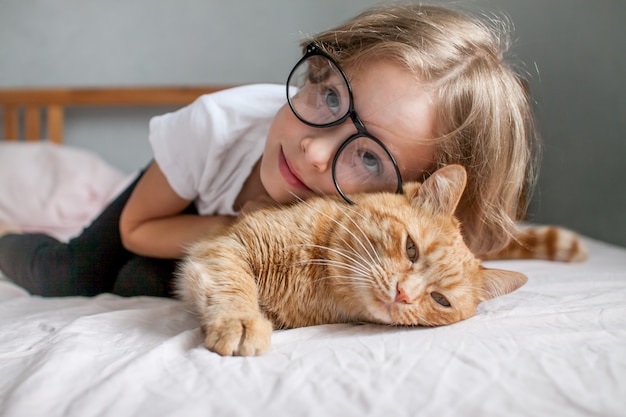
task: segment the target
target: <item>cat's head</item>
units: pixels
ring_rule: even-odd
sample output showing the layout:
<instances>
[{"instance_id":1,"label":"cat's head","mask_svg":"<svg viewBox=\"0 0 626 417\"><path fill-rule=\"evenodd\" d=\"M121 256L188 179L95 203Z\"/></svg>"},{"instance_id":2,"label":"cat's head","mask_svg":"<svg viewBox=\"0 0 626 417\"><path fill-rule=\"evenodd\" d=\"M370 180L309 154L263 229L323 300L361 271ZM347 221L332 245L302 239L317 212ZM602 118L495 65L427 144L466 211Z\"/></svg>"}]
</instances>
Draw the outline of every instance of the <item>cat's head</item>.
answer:
<instances>
[{"instance_id":1,"label":"cat's head","mask_svg":"<svg viewBox=\"0 0 626 417\"><path fill-rule=\"evenodd\" d=\"M423 183L407 183L402 194L364 194L353 196L356 205L346 209L345 227L338 228L334 238L336 247L344 254L336 255L336 266L336 283L345 300L351 304L351 308L362 311L365 320L389 324L430 326L450 324L473 316L479 303L488 299L509 293L523 285L527 279L523 274L510 271L484 268L466 245L454 213L466 185L466 171L460 165L450 165L435 172ZM345 265L347 251L352 252L349 271ZM350 284L346 285L346 275L351 275Z\"/></svg>"}]
</instances>

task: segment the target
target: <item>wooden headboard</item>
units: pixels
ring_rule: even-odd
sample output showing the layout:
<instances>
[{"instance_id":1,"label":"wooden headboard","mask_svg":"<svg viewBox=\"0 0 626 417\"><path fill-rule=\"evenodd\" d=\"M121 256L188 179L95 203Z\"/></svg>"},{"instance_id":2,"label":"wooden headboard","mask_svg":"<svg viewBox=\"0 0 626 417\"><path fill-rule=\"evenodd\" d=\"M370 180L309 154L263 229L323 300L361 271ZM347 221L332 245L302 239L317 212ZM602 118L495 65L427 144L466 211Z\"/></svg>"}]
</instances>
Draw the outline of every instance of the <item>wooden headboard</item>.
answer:
<instances>
[{"instance_id":1,"label":"wooden headboard","mask_svg":"<svg viewBox=\"0 0 626 417\"><path fill-rule=\"evenodd\" d=\"M206 85L208 86L173 87L76 88L40 88L0 89L0 108L3 114L3 135L0 139L36 141L44 138L56 143L63 143L64 109L69 107L86 106L142 106L187 105L201 95L218 91L230 87L225 85ZM42 132L42 126L46 127L47 132Z\"/></svg>"}]
</instances>

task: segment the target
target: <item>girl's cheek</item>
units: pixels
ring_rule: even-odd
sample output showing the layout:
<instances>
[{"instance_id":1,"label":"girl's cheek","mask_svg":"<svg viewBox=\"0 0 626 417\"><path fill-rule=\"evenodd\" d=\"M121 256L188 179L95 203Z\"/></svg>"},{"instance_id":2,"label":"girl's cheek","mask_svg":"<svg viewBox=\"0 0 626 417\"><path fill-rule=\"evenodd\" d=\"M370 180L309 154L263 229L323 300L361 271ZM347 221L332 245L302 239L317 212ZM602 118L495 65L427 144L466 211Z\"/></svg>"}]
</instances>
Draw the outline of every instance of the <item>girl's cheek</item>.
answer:
<instances>
[{"instance_id":1,"label":"girl's cheek","mask_svg":"<svg viewBox=\"0 0 626 417\"><path fill-rule=\"evenodd\" d=\"M274 118L271 128L281 131L288 131L297 128L300 123L299 121L291 111L288 104L284 104L279 110Z\"/></svg>"}]
</instances>

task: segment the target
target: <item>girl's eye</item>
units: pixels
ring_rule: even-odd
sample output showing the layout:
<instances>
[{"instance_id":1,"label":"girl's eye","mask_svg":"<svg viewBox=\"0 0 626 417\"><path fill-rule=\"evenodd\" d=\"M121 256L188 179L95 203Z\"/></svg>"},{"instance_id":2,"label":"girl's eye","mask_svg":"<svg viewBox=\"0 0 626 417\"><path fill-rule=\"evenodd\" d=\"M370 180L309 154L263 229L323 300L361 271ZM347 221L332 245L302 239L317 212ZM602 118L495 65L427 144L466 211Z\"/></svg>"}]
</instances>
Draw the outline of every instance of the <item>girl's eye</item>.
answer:
<instances>
[{"instance_id":1,"label":"girl's eye","mask_svg":"<svg viewBox=\"0 0 626 417\"><path fill-rule=\"evenodd\" d=\"M448 300L441 293L435 292L431 292L431 296L435 302L436 302L440 305L447 308L451 307L451 306Z\"/></svg>"},{"instance_id":2,"label":"girl's eye","mask_svg":"<svg viewBox=\"0 0 626 417\"><path fill-rule=\"evenodd\" d=\"M416 263L418 256L418 252L417 248L414 243L410 237L407 237L406 246L406 254L409 259L412 263Z\"/></svg>"},{"instance_id":3,"label":"girl's eye","mask_svg":"<svg viewBox=\"0 0 626 417\"><path fill-rule=\"evenodd\" d=\"M341 102L339 95L335 91L331 89L326 89L324 96L324 102L326 106L333 114L337 114L340 110Z\"/></svg>"},{"instance_id":4,"label":"girl's eye","mask_svg":"<svg viewBox=\"0 0 626 417\"><path fill-rule=\"evenodd\" d=\"M358 155L364 168L370 173L376 175L380 175L382 170L382 165L379 158L375 153L365 150L359 150Z\"/></svg>"}]
</instances>

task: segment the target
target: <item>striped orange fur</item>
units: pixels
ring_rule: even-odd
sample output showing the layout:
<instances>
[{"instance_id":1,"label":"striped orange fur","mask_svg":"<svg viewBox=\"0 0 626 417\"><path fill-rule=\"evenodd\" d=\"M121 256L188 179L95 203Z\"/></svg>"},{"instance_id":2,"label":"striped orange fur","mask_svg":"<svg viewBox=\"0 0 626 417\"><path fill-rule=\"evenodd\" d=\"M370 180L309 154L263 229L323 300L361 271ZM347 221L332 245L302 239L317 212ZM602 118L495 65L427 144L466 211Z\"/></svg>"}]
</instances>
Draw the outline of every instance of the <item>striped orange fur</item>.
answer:
<instances>
[{"instance_id":1,"label":"striped orange fur","mask_svg":"<svg viewBox=\"0 0 626 417\"><path fill-rule=\"evenodd\" d=\"M587 260L587 249L576 233L565 228L553 226L529 226L518 229L515 234L507 246L501 251L482 257L486 260L491 259L541 259L553 261L570 262L579 262Z\"/></svg>"},{"instance_id":2,"label":"striped orange fur","mask_svg":"<svg viewBox=\"0 0 626 417\"><path fill-rule=\"evenodd\" d=\"M206 347L223 355L258 355L268 348L272 329L346 322L368 322L392 325L419 325L430 326L451 324L472 316L479 302L514 291L526 282L524 274L504 270L484 268L465 244L454 213L466 183L466 172L461 166L451 165L437 171L424 182L407 184L402 195L385 193L352 195L355 205L350 205L335 197L315 197L286 208L267 208L244 216L223 236L200 241L191 246L178 272L177 289L179 295L197 314L206 337Z\"/></svg>"}]
</instances>

